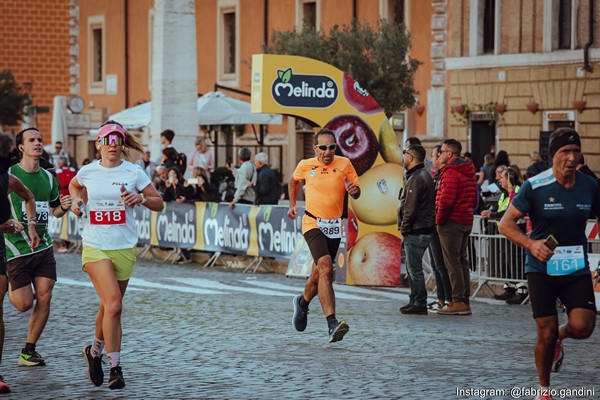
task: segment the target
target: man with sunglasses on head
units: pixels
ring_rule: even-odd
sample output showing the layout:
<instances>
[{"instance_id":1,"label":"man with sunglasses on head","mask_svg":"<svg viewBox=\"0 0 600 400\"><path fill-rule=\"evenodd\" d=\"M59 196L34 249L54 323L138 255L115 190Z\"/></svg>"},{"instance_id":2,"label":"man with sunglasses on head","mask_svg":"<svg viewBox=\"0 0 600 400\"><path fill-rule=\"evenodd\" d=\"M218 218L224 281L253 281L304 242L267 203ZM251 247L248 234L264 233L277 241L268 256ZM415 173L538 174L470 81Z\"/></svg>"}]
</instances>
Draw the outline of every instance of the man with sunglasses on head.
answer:
<instances>
[{"instance_id":1,"label":"man with sunglasses on head","mask_svg":"<svg viewBox=\"0 0 600 400\"><path fill-rule=\"evenodd\" d=\"M334 132L323 128L315 134L313 147L316 157L300 161L289 182L289 195L290 201L288 217L295 219L298 214L296 200L300 183L305 181L305 196L306 210L302 220L302 232L313 257L313 262L311 274L306 283L304 292L293 298L294 313L292 322L296 331L305 331L310 301L318 294L320 302L327 320L329 332L329 342L341 341L350 328L345 320L337 321L335 314L335 296L333 288L334 269L333 264L341 239L341 224L346 192L355 199L361 195L357 173L348 158L335 155L336 147Z\"/></svg>"},{"instance_id":2,"label":"man with sunglasses on head","mask_svg":"<svg viewBox=\"0 0 600 400\"><path fill-rule=\"evenodd\" d=\"M41 133L35 128L28 128L18 133L15 138L16 147L21 157L19 163L10 167L9 173L19 179L34 195L37 214L35 218L27 212L25 200L14 192L10 194L10 209L13 218L29 226L33 224L40 239L40 246L34 246L32 238L26 231L5 234L8 267L9 293L11 304L22 313L33 308L29 321L26 342L17 363L22 366L45 366L45 361L36 350L36 344L48 320L53 287L57 278L52 239L47 228L50 212L55 217L60 218L68 212L72 202L71 197L60 195L59 186L55 177L48 171L40 167L40 160L43 150Z\"/></svg>"},{"instance_id":3,"label":"man with sunglasses on head","mask_svg":"<svg viewBox=\"0 0 600 400\"><path fill-rule=\"evenodd\" d=\"M460 157L462 150L462 144L457 139L445 139L441 146L438 162L443 165L439 172L439 178L436 197L436 224L445 263L447 267L452 288L452 301L449 307L437 311L438 315L468 315L472 313L470 305L470 267L467 257L467 248L474 218L474 209L477 204L477 188L474 164Z\"/></svg>"}]
</instances>

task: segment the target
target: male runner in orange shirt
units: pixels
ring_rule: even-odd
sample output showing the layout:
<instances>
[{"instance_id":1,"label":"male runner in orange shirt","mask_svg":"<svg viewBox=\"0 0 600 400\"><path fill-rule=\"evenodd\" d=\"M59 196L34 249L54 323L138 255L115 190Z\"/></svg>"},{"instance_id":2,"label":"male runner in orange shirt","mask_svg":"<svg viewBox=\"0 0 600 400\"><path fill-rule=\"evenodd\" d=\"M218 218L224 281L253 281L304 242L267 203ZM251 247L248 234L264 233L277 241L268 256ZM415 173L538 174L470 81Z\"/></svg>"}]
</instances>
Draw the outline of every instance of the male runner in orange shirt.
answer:
<instances>
[{"instance_id":1,"label":"male runner in orange shirt","mask_svg":"<svg viewBox=\"0 0 600 400\"><path fill-rule=\"evenodd\" d=\"M336 145L334 133L330 130L323 129L315 134L313 148L317 156L312 158L300 161L289 183L290 208L287 215L292 219L297 218L298 211L296 199L300 182L305 181L305 196L306 210L302 220L302 231L314 261L311 274L305 286L304 293L296 296L293 300L294 309L293 326L297 331L304 331L307 324L308 306L311 300L318 294L329 328L329 342L341 341L350 328L344 319L338 322L335 316L335 296L332 284L334 275L333 262L339 246L341 237L341 220L346 192L356 199L361 193L357 174L348 157L335 156Z\"/></svg>"}]
</instances>

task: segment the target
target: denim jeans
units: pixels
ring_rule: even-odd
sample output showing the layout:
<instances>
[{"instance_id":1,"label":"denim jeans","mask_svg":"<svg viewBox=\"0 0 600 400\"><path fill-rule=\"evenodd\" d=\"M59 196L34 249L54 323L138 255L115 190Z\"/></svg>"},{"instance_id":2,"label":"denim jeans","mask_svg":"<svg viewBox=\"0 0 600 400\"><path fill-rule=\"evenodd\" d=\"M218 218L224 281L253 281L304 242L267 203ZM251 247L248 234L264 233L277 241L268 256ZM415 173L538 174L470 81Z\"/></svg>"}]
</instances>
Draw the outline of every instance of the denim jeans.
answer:
<instances>
[{"instance_id":1,"label":"denim jeans","mask_svg":"<svg viewBox=\"0 0 600 400\"><path fill-rule=\"evenodd\" d=\"M424 253L429 245L431 234L420 234L416 235L408 235L404 237L406 256L407 271L409 275L411 292L409 297L410 299L410 303L416 306L427 306L427 293L424 276L422 262Z\"/></svg>"},{"instance_id":2,"label":"denim jeans","mask_svg":"<svg viewBox=\"0 0 600 400\"><path fill-rule=\"evenodd\" d=\"M431 239L429 247L429 252L431 264L435 276L437 297L439 301L452 302L452 288L446 266L444 261L443 254L437 230L431 235Z\"/></svg>"}]
</instances>

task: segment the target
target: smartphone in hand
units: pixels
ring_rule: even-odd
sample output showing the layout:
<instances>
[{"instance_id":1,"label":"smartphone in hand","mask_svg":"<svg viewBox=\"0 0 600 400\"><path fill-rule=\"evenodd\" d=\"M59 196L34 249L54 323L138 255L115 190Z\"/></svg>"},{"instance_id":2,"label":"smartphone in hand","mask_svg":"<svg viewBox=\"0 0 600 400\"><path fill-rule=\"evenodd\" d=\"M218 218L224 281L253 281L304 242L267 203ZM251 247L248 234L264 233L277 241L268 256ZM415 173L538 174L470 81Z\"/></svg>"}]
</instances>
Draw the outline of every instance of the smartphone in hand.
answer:
<instances>
[{"instance_id":1,"label":"smartphone in hand","mask_svg":"<svg viewBox=\"0 0 600 400\"><path fill-rule=\"evenodd\" d=\"M545 240L544 244L550 249L553 250L557 247L558 247L559 243L558 242L553 235L549 235Z\"/></svg>"}]
</instances>

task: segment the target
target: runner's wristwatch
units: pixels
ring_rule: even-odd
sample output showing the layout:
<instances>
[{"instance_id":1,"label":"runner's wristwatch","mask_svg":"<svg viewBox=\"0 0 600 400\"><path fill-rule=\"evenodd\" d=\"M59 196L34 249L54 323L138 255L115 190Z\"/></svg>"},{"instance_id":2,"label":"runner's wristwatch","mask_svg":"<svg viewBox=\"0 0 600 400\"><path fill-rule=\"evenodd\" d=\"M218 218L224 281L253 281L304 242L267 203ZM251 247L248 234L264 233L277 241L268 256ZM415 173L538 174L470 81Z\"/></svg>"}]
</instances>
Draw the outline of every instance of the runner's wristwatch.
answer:
<instances>
[{"instance_id":1,"label":"runner's wristwatch","mask_svg":"<svg viewBox=\"0 0 600 400\"><path fill-rule=\"evenodd\" d=\"M140 193L142 200L140 204L142 204L142 205L146 203L148 199L147 196L142 193Z\"/></svg>"}]
</instances>

